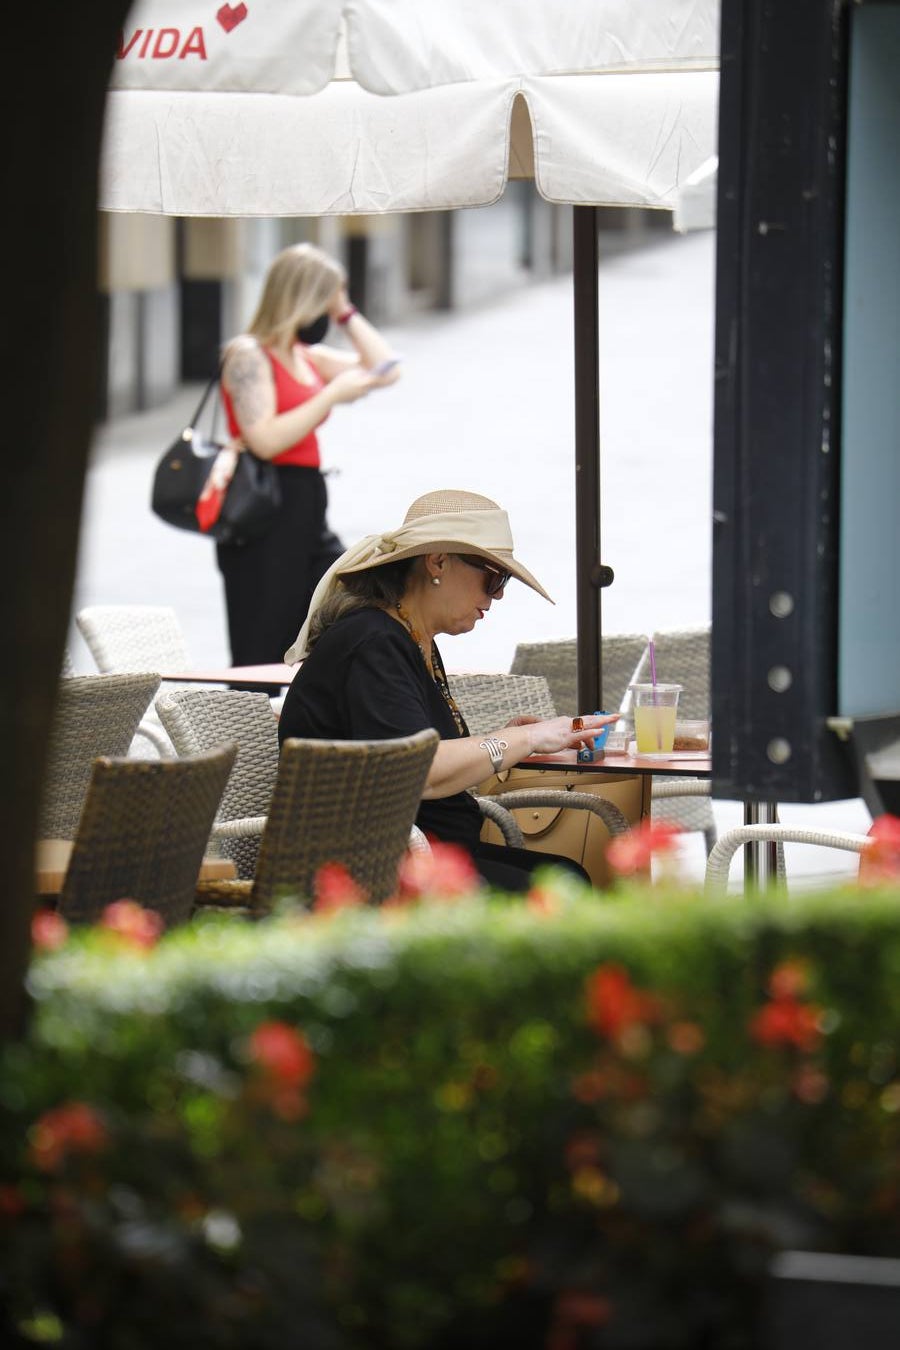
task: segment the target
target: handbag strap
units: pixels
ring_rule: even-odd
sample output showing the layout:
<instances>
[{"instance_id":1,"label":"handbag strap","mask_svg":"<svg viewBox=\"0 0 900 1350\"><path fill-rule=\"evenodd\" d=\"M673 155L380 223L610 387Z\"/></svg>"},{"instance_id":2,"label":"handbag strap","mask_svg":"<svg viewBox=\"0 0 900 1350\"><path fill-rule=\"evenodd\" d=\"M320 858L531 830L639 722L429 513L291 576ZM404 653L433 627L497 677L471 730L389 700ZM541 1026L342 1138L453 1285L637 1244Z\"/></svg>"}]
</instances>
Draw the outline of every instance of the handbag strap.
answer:
<instances>
[{"instance_id":1,"label":"handbag strap","mask_svg":"<svg viewBox=\"0 0 900 1350\"><path fill-rule=\"evenodd\" d=\"M221 367L210 380L205 389L194 413L189 422L187 429L193 429L197 424L214 389L219 385L221 377ZM215 441L219 412L220 402L217 398L214 406L211 439Z\"/></svg>"}]
</instances>

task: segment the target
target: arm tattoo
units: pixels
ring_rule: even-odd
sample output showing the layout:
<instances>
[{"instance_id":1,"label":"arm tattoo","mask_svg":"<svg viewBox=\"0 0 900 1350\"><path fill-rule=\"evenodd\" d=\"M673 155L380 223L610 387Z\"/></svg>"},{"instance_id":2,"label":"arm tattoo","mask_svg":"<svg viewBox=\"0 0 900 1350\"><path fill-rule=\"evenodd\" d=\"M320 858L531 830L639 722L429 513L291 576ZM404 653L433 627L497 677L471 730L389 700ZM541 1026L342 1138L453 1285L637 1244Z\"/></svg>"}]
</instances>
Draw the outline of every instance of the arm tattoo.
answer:
<instances>
[{"instance_id":1,"label":"arm tattoo","mask_svg":"<svg viewBox=\"0 0 900 1350\"><path fill-rule=\"evenodd\" d=\"M242 430L253 426L262 419L275 414L275 392L269 364L260 348L254 343L240 346L229 355L224 368L223 379L231 398L236 418Z\"/></svg>"}]
</instances>

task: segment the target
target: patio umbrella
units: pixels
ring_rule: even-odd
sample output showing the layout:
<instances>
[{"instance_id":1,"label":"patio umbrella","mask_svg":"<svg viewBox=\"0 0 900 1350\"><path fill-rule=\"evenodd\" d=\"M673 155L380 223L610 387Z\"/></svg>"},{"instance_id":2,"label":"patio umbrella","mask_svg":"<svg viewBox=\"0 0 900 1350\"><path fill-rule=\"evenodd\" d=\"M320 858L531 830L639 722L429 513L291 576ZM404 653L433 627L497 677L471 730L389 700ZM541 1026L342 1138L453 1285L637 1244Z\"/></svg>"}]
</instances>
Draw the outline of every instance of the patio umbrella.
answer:
<instances>
[{"instance_id":1,"label":"patio umbrella","mask_svg":"<svg viewBox=\"0 0 900 1350\"><path fill-rule=\"evenodd\" d=\"M718 0L469 0L138 0L122 33L109 95L99 203L104 210L207 216L308 216L444 210L490 204L501 196L509 177L532 177L545 200L574 205L575 340L579 697L582 707L600 707L600 587L611 578L600 559L599 440L596 207L607 205L679 210L690 224L709 223L709 209L683 211L686 200L696 205L697 183L714 182L718 81Z\"/></svg>"}]
</instances>

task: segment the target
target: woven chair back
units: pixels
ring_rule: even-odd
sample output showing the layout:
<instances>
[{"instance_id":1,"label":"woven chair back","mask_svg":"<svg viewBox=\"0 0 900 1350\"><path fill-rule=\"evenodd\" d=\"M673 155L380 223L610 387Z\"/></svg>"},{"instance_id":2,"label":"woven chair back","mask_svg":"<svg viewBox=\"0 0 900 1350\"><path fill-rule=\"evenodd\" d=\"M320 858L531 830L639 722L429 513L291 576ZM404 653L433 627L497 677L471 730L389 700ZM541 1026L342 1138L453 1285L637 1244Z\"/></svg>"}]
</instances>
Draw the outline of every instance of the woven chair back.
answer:
<instances>
[{"instance_id":1,"label":"woven chair back","mask_svg":"<svg viewBox=\"0 0 900 1350\"><path fill-rule=\"evenodd\" d=\"M253 892L254 909L266 908L282 898L310 899L317 872L328 861L342 864L375 904L394 893L399 862L406 850L429 768L440 738L431 728L410 736L382 741L330 741L288 738L282 746L277 780L262 841Z\"/></svg>"},{"instance_id":2,"label":"woven chair back","mask_svg":"<svg viewBox=\"0 0 900 1350\"><path fill-rule=\"evenodd\" d=\"M682 684L683 688L679 697L678 716L686 718L705 718L710 716L710 625L704 625L686 629L659 630L654 636L654 649L657 678L661 682ZM649 660L645 650L636 679L645 681L650 679Z\"/></svg>"},{"instance_id":3,"label":"woven chair back","mask_svg":"<svg viewBox=\"0 0 900 1350\"><path fill-rule=\"evenodd\" d=\"M448 674L448 684L473 736L500 729L513 717L519 715L532 715L539 718L551 718L557 715L547 680L540 675L519 675L503 672L496 673Z\"/></svg>"},{"instance_id":4,"label":"woven chair back","mask_svg":"<svg viewBox=\"0 0 900 1350\"><path fill-rule=\"evenodd\" d=\"M235 757L235 746L226 744L215 751L189 759L167 760L101 759L96 762L59 901L59 909L65 918L78 922L96 921L107 904L127 897L161 913L168 926L188 920L192 911L201 863L219 802Z\"/></svg>"},{"instance_id":5,"label":"woven chair back","mask_svg":"<svg viewBox=\"0 0 900 1350\"><path fill-rule=\"evenodd\" d=\"M44 779L42 804L39 822L39 837L74 839L90 781L94 760L101 756L118 757L126 755L138 725L160 684L156 674L118 674L110 675L74 676L60 680Z\"/></svg>"},{"instance_id":6,"label":"woven chair back","mask_svg":"<svg viewBox=\"0 0 900 1350\"><path fill-rule=\"evenodd\" d=\"M101 605L83 608L76 616L76 624L101 672L146 671L167 672L190 669L191 661L182 629L174 609L161 606L127 605Z\"/></svg>"},{"instance_id":7,"label":"woven chair back","mask_svg":"<svg viewBox=\"0 0 900 1350\"><path fill-rule=\"evenodd\" d=\"M194 687L186 689L164 690L155 701L156 711L179 756L198 754L227 742L237 746L236 761L222 797L217 819L226 820L264 816L268 813L278 771L279 749L276 717L266 694ZM220 841L221 852L235 863L239 879L249 879L255 875L260 841L259 836Z\"/></svg>"},{"instance_id":8,"label":"woven chair back","mask_svg":"<svg viewBox=\"0 0 900 1350\"><path fill-rule=\"evenodd\" d=\"M595 709L579 709L577 687L577 642L575 638L536 643L521 643L516 647L510 672L521 674L541 674L547 679L555 707L560 714L592 713ZM628 686L635 677L635 672L646 649L647 639L643 634L603 634L601 645L601 665L604 708L610 711L628 708L629 702Z\"/></svg>"}]
</instances>

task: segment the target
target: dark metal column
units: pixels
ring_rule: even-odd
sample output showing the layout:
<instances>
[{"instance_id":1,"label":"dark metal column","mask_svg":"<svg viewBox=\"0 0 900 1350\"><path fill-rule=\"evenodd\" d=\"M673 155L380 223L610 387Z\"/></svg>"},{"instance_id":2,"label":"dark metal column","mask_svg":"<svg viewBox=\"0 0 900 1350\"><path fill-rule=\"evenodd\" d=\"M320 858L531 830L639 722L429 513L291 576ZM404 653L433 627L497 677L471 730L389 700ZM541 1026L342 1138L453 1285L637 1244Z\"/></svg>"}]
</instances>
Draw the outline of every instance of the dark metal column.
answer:
<instances>
[{"instance_id":1,"label":"dark metal column","mask_svg":"<svg viewBox=\"0 0 900 1350\"><path fill-rule=\"evenodd\" d=\"M789 6L750 0L724 0L722 11L717 239L712 657L713 774L716 794L751 801L812 802L853 796L845 759L825 720L837 711L837 615L839 542L845 106L848 11L856 7L825 0L793 0Z\"/></svg>"},{"instance_id":2,"label":"dark metal column","mask_svg":"<svg viewBox=\"0 0 900 1350\"><path fill-rule=\"evenodd\" d=\"M601 639L601 610L600 587L613 579L600 564L600 485L598 255L597 207L575 206L573 210L574 359L575 366L576 574L578 679L578 706L583 713L602 708Z\"/></svg>"}]
</instances>

